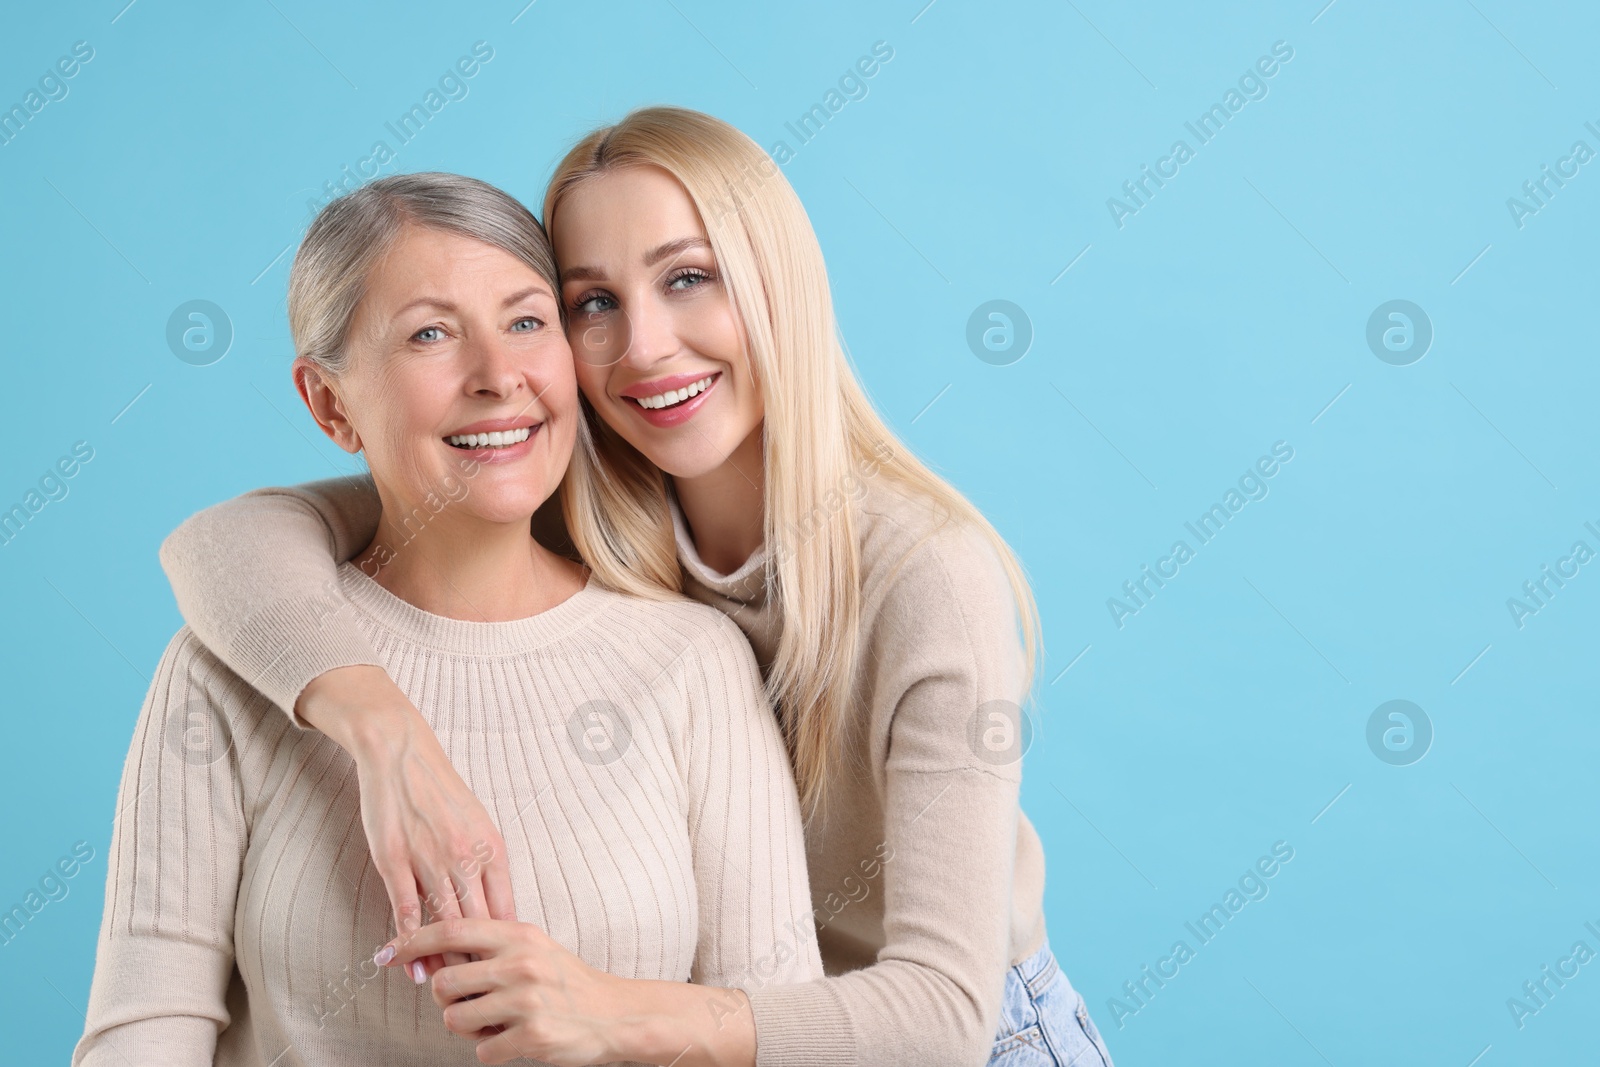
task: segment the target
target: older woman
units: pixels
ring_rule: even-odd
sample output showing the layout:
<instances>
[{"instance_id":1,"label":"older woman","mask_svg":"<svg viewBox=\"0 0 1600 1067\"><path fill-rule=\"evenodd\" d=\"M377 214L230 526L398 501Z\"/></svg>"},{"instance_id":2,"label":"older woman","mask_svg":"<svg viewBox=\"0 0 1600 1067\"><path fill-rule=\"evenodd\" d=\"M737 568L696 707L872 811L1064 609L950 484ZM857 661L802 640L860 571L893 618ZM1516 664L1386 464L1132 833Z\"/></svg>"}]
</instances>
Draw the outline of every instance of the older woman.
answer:
<instances>
[{"instance_id":1,"label":"older woman","mask_svg":"<svg viewBox=\"0 0 1600 1067\"><path fill-rule=\"evenodd\" d=\"M144 703L123 775L88 1019L74 1065L464 1064L542 1054L541 1036L521 1026L519 980L550 963L621 1002L626 986L686 980L738 990L820 977L796 788L755 661L738 628L715 610L675 598L647 599L616 593L530 536L530 518L561 481L582 425L571 353L561 327L554 264L540 224L510 197L473 179L428 173L383 179L328 205L313 224L294 262L288 303L298 390L322 430L345 451L365 453L383 510L376 539L339 571L311 640L358 632L431 723L455 767L497 822L510 879L486 901L467 894L469 917L518 915L530 925L497 922L495 940L435 974L375 966L372 954L392 936L390 906L363 833L357 766L336 743L267 709L267 700L183 628L167 648ZM486 1044L487 1051L449 1032L429 994ZM741 993L708 996L723 1011L745 1009ZM496 860L494 843L474 844L480 866ZM478 870L450 872L464 885Z\"/></svg>"}]
</instances>

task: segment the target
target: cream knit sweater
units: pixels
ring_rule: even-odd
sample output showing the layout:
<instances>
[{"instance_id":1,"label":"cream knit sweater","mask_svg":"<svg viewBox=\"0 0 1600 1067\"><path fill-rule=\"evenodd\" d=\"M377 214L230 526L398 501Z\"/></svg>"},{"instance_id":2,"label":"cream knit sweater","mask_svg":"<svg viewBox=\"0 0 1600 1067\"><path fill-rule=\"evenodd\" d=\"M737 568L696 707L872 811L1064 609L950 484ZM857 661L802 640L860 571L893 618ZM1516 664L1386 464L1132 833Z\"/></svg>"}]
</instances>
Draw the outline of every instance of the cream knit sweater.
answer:
<instances>
[{"instance_id":1,"label":"cream knit sweater","mask_svg":"<svg viewBox=\"0 0 1600 1067\"><path fill-rule=\"evenodd\" d=\"M1010 590L994 551L974 531L946 521L881 478L865 479L858 529L863 582L862 675L845 743L851 765L839 775L830 817L805 827L812 905L827 978L793 985L769 984L751 995L758 1039L758 1067L976 1067L985 1063L995 1037L1006 968L1037 951L1047 937L1042 907L1045 867L1040 840L1018 804L1021 765L1016 705L1024 700L1023 660ZM183 613L200 638L287 710L310 679L336 666L380 662L358 629L310 625L328 608L327 582L336 564L364 548L376 529L379 502L369 479L354 477L247 494L191 517L162 546L162 559ZM680 514L674 516L687 593L734 619L766 667L781 637L781 616L767 594L767 558L759 552L734 575L719 575L699 561ZM548 544L560 541L559 517L546 510L534 522ZM822 501L823 522L839 512Z\"/></svg>"},{"instance_id":2,"label":"cream knit sweater","mask_svg":"<svg viewBox=\"0 0 1600 1067\"><path fill-rule=\"evenodd\" d=\"M758 988L821 977L822 971L810 916L801 824L791 771L749 647L726 618L695 603L647 603L590 585L550 611L513 622L475 623L434 616L398 599L350 564L342 564L302 633L279 627L285 638L313 647L333 632L363 644L417 705L504 835L517 913L594 966L620 976ZM446 1032L431 996L396 968L375 968L369 959L392 934L390 907L363 835L354 763L325 736L292 723L185 628L167 646L139 717L121 785L87 1026L72 1063L92 1067L350 1067L478 1063L472 1042Z\"/></svg>"}]
</instances>

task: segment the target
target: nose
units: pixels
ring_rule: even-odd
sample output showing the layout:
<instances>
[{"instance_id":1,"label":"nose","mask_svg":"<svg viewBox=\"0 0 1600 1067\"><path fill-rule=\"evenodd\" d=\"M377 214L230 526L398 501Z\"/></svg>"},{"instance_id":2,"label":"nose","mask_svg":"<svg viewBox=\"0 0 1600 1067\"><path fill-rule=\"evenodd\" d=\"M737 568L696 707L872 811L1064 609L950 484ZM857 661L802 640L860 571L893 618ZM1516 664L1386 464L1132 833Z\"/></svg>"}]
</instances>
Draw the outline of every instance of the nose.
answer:
<instances>
[{"instance_id":1,"label":"nose","mask_svg":"<svg viewBox=\"0 0 1600 1067\"><path fill-rule=\"evenodd\" d=\"M497 335L470 341L463 347L467 361L466 388L472 395L489 399L506 399L515 395L525 384L525 375L513 349Z\"/></svg>"},{"instance_id":2,"label":"nose","mask_svg":"<svg viewBox=\"0 0 1600 1067\"><path fill-rule=\"evenodd\" d=\"M628 331L627 346L621 361L635 370L646 370L679 352L682 346L676 330L676 324L670 309L660 306L658 302L647 298L632 303L626 310Z\"/></svg>"}]
</instances>

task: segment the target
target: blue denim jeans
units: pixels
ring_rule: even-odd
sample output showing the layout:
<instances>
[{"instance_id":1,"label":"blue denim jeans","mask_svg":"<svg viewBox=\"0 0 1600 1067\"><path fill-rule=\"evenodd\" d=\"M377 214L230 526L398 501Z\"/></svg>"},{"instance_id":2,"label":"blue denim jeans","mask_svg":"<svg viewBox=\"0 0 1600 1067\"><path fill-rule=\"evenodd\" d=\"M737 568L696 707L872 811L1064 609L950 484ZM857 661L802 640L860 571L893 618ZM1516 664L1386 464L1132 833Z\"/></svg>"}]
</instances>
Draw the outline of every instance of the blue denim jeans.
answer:
<instances>
[{"instance_id":1,"label":"blue denim jeans","mask_svg":"<svg viewBox=\"0 0 1600 1067\"><path fill-rule=\"evenodd\" d=\"M989 1067L1112 1067L1111 1057L1081 998L1060 969L1047 941L1036 953L1007 970L999 1031L989 1061Z\"/></svg>"}]
</instances>

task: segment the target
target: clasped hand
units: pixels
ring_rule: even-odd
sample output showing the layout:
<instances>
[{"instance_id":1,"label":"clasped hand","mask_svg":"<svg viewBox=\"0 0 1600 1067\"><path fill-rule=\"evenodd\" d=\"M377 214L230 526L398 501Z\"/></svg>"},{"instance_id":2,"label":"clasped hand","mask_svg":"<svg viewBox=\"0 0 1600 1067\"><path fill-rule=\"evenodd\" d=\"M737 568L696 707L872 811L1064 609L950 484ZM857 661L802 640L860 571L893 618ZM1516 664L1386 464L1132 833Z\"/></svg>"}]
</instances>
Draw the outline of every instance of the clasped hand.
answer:
<instances>
[{"instance_id":1,"label":"clasped hand","mask_svg":"<svg viewBox=\"0 0 1600 1067\"><path fill-rule=\"evenodd\" d=\"M433 1000L443 1009L443 1024L453 1033L476 1041L478 1059L487 1064L502 1064L518 1058L534 1058L565 1067L576 1067L623 1058L609 1040L619 1020L605 1010L621 1000L612 986L621 979L590 967L535 925L514 921L457 917L434 922L388 943L373 957L376 965L408 967L415 961L452 952L478 958L441 967L430 978Z\"/></svg>"}]
</instances>

